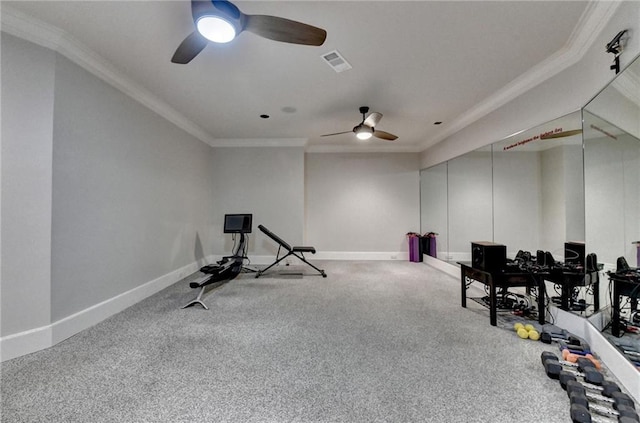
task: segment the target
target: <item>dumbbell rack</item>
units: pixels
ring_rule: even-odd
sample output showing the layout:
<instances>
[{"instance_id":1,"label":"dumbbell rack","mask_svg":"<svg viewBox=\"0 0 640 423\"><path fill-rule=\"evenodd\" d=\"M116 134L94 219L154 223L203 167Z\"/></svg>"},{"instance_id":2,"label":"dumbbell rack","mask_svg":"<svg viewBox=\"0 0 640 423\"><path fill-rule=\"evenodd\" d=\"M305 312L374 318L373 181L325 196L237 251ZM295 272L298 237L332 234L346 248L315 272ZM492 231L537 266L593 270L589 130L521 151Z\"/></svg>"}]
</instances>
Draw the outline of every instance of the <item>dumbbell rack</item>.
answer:
<instances>
[{"instance_id":1,"label":"dumbbell rack","mask_svg":"<svg viewBox=\"0 0 640 423\"><path fill-rule=\"evenodd\" d=\"M604 375L596 368L594 362L585 358L580 358L574 363L560 360L554 353L546 351L541 354L542 363L548 376L553 379L558 379L562 388L566 391L570 401L570 415L573 423L610 422L617 420L621 423L628 423L639 422L640 418L635 409L635 403L631 397L621 392L619 386L614 382L604 379Z\"/></svg>"}]
</instances>

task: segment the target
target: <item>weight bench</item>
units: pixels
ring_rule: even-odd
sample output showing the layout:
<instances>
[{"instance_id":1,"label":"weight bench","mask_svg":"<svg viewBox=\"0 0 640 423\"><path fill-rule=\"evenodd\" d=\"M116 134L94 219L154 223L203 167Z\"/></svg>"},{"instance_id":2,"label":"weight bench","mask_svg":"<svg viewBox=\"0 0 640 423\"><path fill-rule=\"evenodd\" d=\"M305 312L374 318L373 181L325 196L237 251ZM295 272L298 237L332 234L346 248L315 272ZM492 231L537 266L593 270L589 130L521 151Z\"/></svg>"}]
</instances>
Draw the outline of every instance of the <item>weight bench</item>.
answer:
<instances>
[{"instance_id":1,"label":"weight bench","mask_svg":"<svg viewBox=\"0 0 640 423\"><path fill-rule=\"evenodd\" d=\"M197 304L201 305L204 309L208 310L208 308L202 301L202 296L207 286L219 282L227 282L235 278L241 273L243 265L243 257L235 256L229 256L218 262L218 265L208 265L201 268L200 271L206 275L190 283L190 288L201 288L196 298L182 307L184 309Z\"/></svg>"},{"instance_id":2,"label":"weight bench","mask_svg":"<svg viewBox=\"0 0 640 423\"><path fill-rule=\"evenodd\" d=\"M262 225L258 225L258 228L266 235L279 245L275 261L270 265L264 269L258 271L255 277L258 278L266 271L288 257L292 255L311 267L321 274L323 277L327 277L325 272L306 260L304 253L316 254L316 248L308 246L291 246L286 242ZM287 254L279 258L281 248L282 249L286 250Z\"/></svg>"}]
</instances>

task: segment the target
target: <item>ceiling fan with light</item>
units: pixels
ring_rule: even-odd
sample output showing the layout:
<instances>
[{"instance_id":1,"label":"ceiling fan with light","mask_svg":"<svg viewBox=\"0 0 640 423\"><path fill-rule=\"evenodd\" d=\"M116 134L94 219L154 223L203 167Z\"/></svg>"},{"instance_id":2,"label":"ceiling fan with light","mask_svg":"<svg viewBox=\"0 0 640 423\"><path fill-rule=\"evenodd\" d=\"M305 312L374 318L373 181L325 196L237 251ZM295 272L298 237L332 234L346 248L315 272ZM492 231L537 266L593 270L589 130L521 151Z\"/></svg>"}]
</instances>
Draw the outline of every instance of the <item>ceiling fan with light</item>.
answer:
<instances>
[{"instance_id":1,"label":"ceiling fan with light","mask_svg":"<svg viewBox=\"0 0 640 423\"><path fill-rule=\"evenodd\" d=\"M365 115L369 112L369 107L363 106L358 109L362 115L362 122L354 127L351 131L347 131L322 135L324 137L345 134L351 132L355 133L358 139L367 140L373 136L384 140L393 141L397 139L397 136L387 132L375 129L375 128L380 121L383 115L381 113L373 112L367 116Z\"/></svg>"},{"instance_id":2,"label":"ceiling fan with light","mask_svg":"<svg viewBox=\"0 0 640 423\"><path fill-rule=\"evenodd\" d=\"M232 40L243 31L247 31L271 40L295 44L318 46L323 44L327 36L326 30L302 23L279 17L264 15L248 15L241 12L235 5L228 1L219 1L209 0L205 1L191 0L191 7L194 24L196 29L179 45L171 60L173 63L184 64L188 63L202 51L210 41L217 43L225 43Z\"/></svg>"}]
</instances>

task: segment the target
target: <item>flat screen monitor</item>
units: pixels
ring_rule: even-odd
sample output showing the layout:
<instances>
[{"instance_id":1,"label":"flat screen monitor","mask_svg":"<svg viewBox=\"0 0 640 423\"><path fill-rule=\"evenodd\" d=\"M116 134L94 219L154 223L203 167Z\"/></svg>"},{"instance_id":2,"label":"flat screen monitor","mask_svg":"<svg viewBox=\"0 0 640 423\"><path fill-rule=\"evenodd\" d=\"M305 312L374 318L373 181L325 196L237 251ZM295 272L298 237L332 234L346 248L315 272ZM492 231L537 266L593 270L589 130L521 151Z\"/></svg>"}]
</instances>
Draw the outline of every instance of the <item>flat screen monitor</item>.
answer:
<instances>
[{"instance_id":1,"label":"flat screen monitor","mask_svg":"<svg viewBox=\"0 0 640 423\"><path fill-rule=\"evenodd\" d=\"M252 227L252 214L226 214L224 222L224 233L251 233Z\"/></svg>"}]
</instances>

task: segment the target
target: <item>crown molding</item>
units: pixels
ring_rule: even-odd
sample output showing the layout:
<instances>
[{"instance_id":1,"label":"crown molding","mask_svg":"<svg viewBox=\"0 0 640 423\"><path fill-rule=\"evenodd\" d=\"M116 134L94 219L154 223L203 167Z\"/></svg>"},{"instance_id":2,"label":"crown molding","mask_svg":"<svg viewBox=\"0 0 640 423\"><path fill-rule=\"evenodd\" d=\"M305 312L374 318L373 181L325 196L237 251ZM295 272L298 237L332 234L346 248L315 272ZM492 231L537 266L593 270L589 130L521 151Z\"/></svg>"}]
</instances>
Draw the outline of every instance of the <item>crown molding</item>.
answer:
<instances>
[{"instance_id":1,"label":"crown molding","mask_svg":"<svg viewBox=\"0 0 640 423\"><path fill-rule=\"evenodd\" d=\"M421 152L438 143L540 84L580 61L613 15L622 2L616 1L592 1L589 2L578 23L572 32L566 44L552 55L512 81L486 99L462 114L438 133L421 144Z\"/></svg>"},{"instance_id":2,"label":"crown molding","mask_svg":"<svg viewBox=\"0 0 640 423\"><path fill-rule=\"evenodd\" d=\"M640 75L634 72L630 69L626 69L614 79L611 84L619 93L640 108Z\"/></svg>"},{"instance_id":3,"label":"crown molding","mask_svg":"<svg viewBox=\"0 0 640 423\"><path fill-rule=\"evenodd\" d=\"M62 30L14 9L3 3L0 18L0 30L9 34L57 52L158 114L201 141L212 146L216 146L216 140L206 131L156 96L126 76L100 56Z\"/></svg>"},{"instance_id":4,"label":"crown molding","mask_svg":"<svg viewBox=\"0 0 640 423\"><path fill-rule=\"evenodd\" d=\"M271 139L267 138L263 139L258 138L252 139L232 139L216 139L214 147L292 147L305 147L307 143L307 138L293 138Z\"/></svg>"},{"instance_id":5,"label":"crown molding","mask_svg":"<svg viewBox=\"0 0 640 423\"><path fill-rule=\"evenodd\" d=\"M382 145L374 146L364 145L360 146L356 145L349 146L339 145L311 145L306 148L306 153L418 153L422 151L421 145L406 145L396 144L394 145Z\"/></svg>"}]
</instances>

